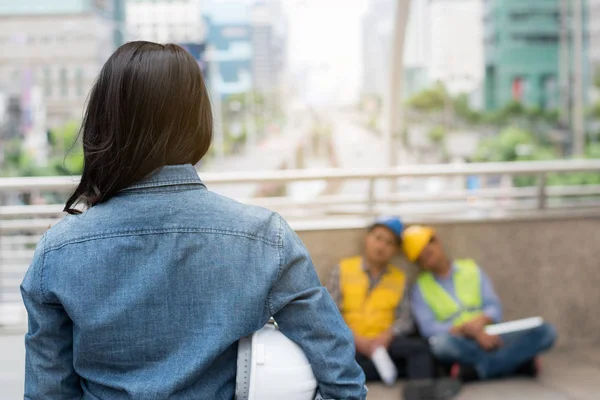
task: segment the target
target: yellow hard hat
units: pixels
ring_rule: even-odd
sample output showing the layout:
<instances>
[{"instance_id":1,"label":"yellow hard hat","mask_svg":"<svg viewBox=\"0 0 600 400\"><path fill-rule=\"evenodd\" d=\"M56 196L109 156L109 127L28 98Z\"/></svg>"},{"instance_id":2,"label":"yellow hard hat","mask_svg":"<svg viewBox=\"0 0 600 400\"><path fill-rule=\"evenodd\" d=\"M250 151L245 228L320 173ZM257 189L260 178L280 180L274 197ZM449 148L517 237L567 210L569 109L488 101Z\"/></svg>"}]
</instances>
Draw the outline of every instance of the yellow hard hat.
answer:
<instances>
[{"instance_id":1,"label":"yellow hard hat","mask_svg":"<svg viewBox=\"0 0 600 400\"><path fill-rule=\"evenodd\" d=\"M406 256L411 262L415 262L419 257L423 250L429 243L431 239L435 234L435 230L432 228L424 226L410 226L403 231L402 242L403 251Z\"/></svg>"}]
</instances>

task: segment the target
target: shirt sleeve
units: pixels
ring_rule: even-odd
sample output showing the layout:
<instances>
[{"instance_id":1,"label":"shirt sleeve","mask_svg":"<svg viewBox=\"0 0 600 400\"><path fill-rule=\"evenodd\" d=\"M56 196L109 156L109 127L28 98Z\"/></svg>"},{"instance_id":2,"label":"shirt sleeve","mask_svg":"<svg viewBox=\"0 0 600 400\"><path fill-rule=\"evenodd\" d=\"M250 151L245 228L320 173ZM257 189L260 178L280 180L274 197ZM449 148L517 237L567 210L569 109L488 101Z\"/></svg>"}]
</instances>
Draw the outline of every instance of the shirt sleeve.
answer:
<instances>
[{"instance_id":1,"label":"shirt sleeve","mask_svg":"<svg viewBox=\"0 0 600 400\"><path fill-rule=\"evenodd\" d=\"M340 286L340 265L336 265L332 270L330 274L327 286L329 293L339 309L341 310L342 302L342 294Z\"/></svg>"},{"instance_id":2,"label":"shirt sleeve","mask_svg":"<svg viewBox=\"0 0 600 400\"><path fill-rule=\"evenodd\" d=\"M452 327L452 321L442 322L437 321L436 317L430 307L426 304L418 286L414 285L411 291L411 303L412 313L416 321L422 336L428 338L449 332Z\"/></svg>"},{"instance_id":3,"label":"shirt sleeve","mask_svg":"<svg viewBox=\"0 0 600 400\"><path fill-rule=\"evenodd\" d=\"M395 312L395 319L394 323L392 327L392 335L397 336L406 335L414 332L414 322L412 318L410 304L410 300L409 291L405 289L401 302L397 306Z\"/></svg>"},{"instance_id":4,"label":"shirt sleeve","mask_svg":"<svg viewBox=\"0 0 600 400\"><path fill-rule=\"evenodd\" d=\"M28 331L25 337L26 354L24 399L81 399L83 393L80 384L80 378L73 368L73 324L61 304L49 298L44 291L43 272L45 259L44 250L45 237L43 237L34 255L33 261L26 274L21 286L21 291L24 303L28 313Z\"/></svg>"},{"instance_id":5,"label":"shirt sleeve","mask_svg":"<svg viewBox=\"0 0 600 400\"><path fill-rule=\"evenodd\" d=\"M355 347L352 334L344 322L341 315L332 298L319 281L308 251L295 233L281 217L280 267L279 276L272 289L269 298L270 311L283 333L301 347L309 360L318 383L320 392L325 399L365 400L366 396L365 377L362 370L355 360Z\"/></svg>"},{"instance_id":6,"label":"shirt sleeve","mask_svg":"<svg viewBox=\"0 0 600 400\"><path fill-rule=\"evenodd\" d=\"M481 286L483 306L483 311L494 323L498 323L502 321L503 312L500 300L495 291L490 279L486 273L479 267L480 272Z\"/></svg>"}]
</instances>

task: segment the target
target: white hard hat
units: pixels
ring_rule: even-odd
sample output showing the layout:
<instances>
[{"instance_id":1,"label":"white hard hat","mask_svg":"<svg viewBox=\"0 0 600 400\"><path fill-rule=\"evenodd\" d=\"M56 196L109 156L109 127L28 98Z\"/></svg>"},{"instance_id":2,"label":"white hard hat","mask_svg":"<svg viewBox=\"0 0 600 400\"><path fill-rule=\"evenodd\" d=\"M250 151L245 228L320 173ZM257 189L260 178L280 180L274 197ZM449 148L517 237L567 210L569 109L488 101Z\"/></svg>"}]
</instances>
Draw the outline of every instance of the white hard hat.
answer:
<instances>
[{"instance_id":1,"label":"white hard hat","mask_svg":"<svg viewBox=\"0 0 600 400\"><path fill-rule=\"evenodd\" d=\"M273 323L269 323L261 330L248 337L240 339L238 349L236 388L236 400L314 400L317 392L317 382L309 362L301 348L295 343L282 334Z\"/></svg>"}]
</instances>

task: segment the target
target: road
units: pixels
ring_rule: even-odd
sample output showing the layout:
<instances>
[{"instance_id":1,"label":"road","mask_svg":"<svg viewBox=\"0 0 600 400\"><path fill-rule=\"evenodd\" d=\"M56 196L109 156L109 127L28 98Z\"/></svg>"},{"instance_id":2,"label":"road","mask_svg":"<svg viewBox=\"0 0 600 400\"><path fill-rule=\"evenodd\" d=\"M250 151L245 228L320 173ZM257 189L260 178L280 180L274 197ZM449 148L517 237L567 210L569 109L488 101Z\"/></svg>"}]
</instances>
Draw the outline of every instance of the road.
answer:
<instances>
[{"instance_id":1,"label":"road","mask_svg":"<svg viewBox=\"0 0 600 400\"><path fill-rule=\"evenodd\" d=\"M387 152L383 138L375 133L369 131L359 125L353 115L347 112L337 112L332 114L331 119L333 126L333 140L336 152L339 168L362 168L386 168ZM391 213L405 215L426 215L432 217L446 217L450 215L461 215L476 218L489 212L487 205L482 203L467 208L464 201L435 202L433 203L415 202L391 205L386 209ZM433 177L420 179L404 178L399 179L394 192L429 193L433 195L451 189L463 189L465 184L463 178L439 178ZM343 195L358 195L367 198L369 189L369 182L362 180L344 182L337 193ZM396 158L399 165L407 165L419 163L416 154L412 154L399 146ZM375 196L390 194L390 181L378 180L375 186ZM348 206L343 209L361 211L361 207ZM464 140L459 137L459 142L464 144Z\"/></svg>"},{"instance_id":2,"label":"road","mask_svg":"<svg viewBox=\"0 0 600 400\"><path fill-rule=\"evenodd\" d=\"M309 130L308 119L295 118L299 123L286 126L280 134L271 136L252 147L245 150L242 154L238 155L225 157L219 160L214 160L200 170L209 173L248 171L270 171L279 169L282 164L286 163L293 165L294 154L298 146L304 139ZM220 194L237 199L246 199L252 197L256 191L258 186L254 184L235 184L231 185L211 185L210 189Z\"/></svg>"},{"instance_id":3,"label":"road","mask_svg":"<svg viewBox=\"0 0 600 400\"><path fill-rule=\"evenodd\" d=\"M375 133L369 131L359 125L350 114L339 112L334 115L332 121L334 129L333 134L333 140L337 155L337 160L340 168L356 168L360 169L371 168L383 168L387 166L386 163L388 150L386 148L383 138ZM349 181L344 184L339 194L367 194L368 190L368 182L364 181ZM414 158L400 147L397 151L397 157L398 163L402 165L414 163ZM383 194L389 192L389 183L380 180L376 185L376 194ZM408 181L404 180L401 184Z\"/></svg>"}]
</instances>

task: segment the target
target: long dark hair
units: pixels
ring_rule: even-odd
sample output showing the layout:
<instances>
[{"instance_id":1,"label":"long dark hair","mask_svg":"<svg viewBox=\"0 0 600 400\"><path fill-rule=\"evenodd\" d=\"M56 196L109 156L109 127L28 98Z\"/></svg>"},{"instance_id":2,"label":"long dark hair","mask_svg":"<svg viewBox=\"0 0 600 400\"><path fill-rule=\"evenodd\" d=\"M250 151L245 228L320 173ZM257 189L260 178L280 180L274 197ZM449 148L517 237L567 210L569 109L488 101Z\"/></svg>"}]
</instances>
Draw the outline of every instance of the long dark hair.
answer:
<instances>
[{"instance_id":1,"label":"long dark hair","mask_svg":"<svg viewBox=\"0 0 600 400\"><path fill-rule=\"evenodd\" d=\"M199 65L193 57L181 47L173 44L163 45L149 42L139 41L123 44L105 63L92 89L80 133L82 137L84 156L84 166L80 184L65 204L65 211L71 214L80 213L74 207L80 202L89 208L108 200L121 190L141 180L166 165L195 164L208 152L212 138L212 118L210 102Z\"/></svg>"}]
</instances>

